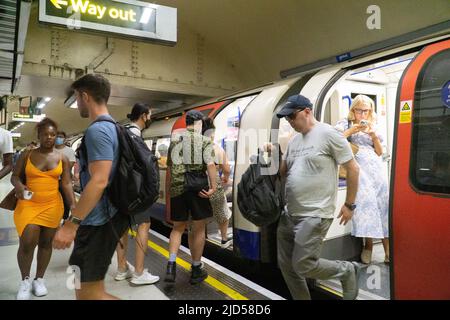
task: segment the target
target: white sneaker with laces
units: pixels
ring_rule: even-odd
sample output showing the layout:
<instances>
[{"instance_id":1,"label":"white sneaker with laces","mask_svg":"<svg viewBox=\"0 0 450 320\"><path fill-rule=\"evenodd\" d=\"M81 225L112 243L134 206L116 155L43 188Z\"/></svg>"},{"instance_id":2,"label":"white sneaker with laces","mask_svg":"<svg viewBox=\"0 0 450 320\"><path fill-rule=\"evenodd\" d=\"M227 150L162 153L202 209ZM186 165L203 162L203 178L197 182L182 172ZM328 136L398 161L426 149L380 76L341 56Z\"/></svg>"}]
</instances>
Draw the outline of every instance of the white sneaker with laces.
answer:
<instances>
[{"instance_id":1,"label":"white sneaker with laces","mask_svg":"<svg viewBox=\"0 0 450 320\"><path fill-rule=\"evenodd\" d=\"M20 285L19 290L17 296L17 300L30 300L31 298L32 285L31 281L32 280L27 277L22 281L21 280Z\"/></svg>"},{"instance_id":2,"label":"white sneaker with laces","mask_svg":"<svg viewBox=\"0 0 450 320\"><path fill-rule=\"evenodd\" d=\"M117 281L120 281L128 279L132 277L134 273L135 269L128 261L127 263L127 270L124 272L122 272L118 270L116 275L114 279Z\"/></svg>"},{"instance_id":3,"label":"white sneaker with laces","mask_svg":"<svg viewBox=\"0 0 450 320\"><path fill-rule=\"evenodd\" d=\"M146 285L153 284L159 281L161 277L153 275L150 273L149 273L147 269L144 269L143 273L140 275L136 275L138 274L134 273L132 278L130 282L133 284L138 285Z\"/></svg>"},{"instance_id":4,"label":"white sneaker with laces","mask_svg":"<svg viewBox=\"0 0 450 320\"><path fill-rule=\"evenodd\" d=\"M44 296L48 294L48 291L45 285L44 279L43 278L39 278L35 280L33 280L32 285L32 292L35 296L40 297Z\"/></svg>"}]
</instances>

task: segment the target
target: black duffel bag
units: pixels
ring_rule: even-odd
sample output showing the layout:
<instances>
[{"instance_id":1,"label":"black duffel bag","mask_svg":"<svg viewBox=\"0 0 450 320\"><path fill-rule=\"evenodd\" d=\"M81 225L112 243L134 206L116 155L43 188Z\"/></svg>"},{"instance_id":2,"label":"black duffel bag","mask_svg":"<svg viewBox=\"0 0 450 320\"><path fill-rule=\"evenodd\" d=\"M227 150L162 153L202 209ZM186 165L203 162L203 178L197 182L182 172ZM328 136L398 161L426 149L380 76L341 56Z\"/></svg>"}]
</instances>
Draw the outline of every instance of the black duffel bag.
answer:
<instances>
[{"instance_id":1,"label":"black duffel bag","mask_svg":"<svg viewBox=\"0 0 450 320\"><path fill-rule=\"evenodd\" d=\"M257 226L262 227L270 225L278 220L283 209L284 203L282 191L281 179L279 173L271 175L262 174L269 165L264 162L262 154L258 151L258 155L243 175L238 187L237 203L242 215L248 220Z\"/></svg>"}]
</instances>

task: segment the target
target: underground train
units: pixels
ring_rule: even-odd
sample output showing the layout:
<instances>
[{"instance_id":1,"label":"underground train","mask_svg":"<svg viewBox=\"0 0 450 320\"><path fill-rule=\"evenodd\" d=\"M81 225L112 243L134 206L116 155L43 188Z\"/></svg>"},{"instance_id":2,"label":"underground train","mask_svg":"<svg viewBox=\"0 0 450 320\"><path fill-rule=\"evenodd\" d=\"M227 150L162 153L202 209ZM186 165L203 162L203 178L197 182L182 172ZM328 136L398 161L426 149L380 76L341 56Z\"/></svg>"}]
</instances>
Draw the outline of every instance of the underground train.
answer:
<instances>
[{"instance_id":1,"label":"underground train","mask_svg":"<svg viewBox=\"0 0 450 320\"><path fill-rule=\"evenodd\" d=\"M237 205L237 185L250 163L250 157L268 142L279 143L284 153L289 140L295 133L285 119L277 119L276 113L290 95L301 93L313 102L316 119L332 125L347 115L352 99L359 94L365 94L374 100L378 126L385 136L383 157L384 169L380 174L386 176L390 184L389 213L391 261L389 265L377 264L369 266L365 283L361 283L360 297L370 299L450 299L450 165L448 158L450 154L450 34L414 42L403 46L370 54L301 73L260 87L219 98L185 108L179 112L156 115L151 125L144 133L144 139L149 147L159 154L161 187L159 200L151 208L154 218L169 222L170 204L169 187L164 183L169 174L166 163L168 149L172 133L185 127L185 112L193 108L214 119L216 130L214 140L225 149L232 171L227 192L228 205L232 212L229 230L233 236L233 246L227 249L240 258L264 263L276 262L276 224L262 228L256 226L243 217ZM330 259L350 260L359 259L363 241L351 236L351 223L341 227L336 218L326 237L321 255ZM447 177L442 184L428 178L436 171L435 154L446 154ZM340 285L336 280L314 282L318 288L340 295ZM218 228L212 222L207 225L209 243L220 246ZM337 214L345 199L346 189L345 180L339 179Z\"/></svg>"}]
</instances>

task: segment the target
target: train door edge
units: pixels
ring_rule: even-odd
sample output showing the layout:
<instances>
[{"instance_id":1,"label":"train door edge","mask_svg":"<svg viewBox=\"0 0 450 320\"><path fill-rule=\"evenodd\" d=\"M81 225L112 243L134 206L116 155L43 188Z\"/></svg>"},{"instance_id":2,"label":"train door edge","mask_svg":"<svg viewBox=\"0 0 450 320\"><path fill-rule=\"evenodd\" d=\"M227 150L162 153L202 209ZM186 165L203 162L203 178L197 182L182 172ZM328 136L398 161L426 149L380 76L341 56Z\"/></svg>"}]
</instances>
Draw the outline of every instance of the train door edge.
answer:
<instances>
[{"instance_id":1,"label":"train door edge","mask_svg":"<svg viewBox=\"0 0 450 320\"><path fill-rule=\"evenodd\" d=\"M450 281L448 272L435 272L441 269L445 269L450 262L445 260L445 253L437 242L431 245L429 237L435 238L439 231L432 227L432 223L439 229L438 223L446 222L450 224L450 201L448 194L442 194L420 190L412 180L413 168L412 159L417 160L416 150L412 148L418 131L420 114L414 112L414 108L420 105L420 97L423 93L418 90L418 81L423 79L424 73L432 60L440 54L450 52L450 40L445 40L424 47L411 62L403 73L398 85L396 105L390 192L389 216L390 248L390 287L391 299L438 299L450 296L450 288L444 288ZM448 99L447 109L450 119L450 77L444 85L438 85L443 96L445 91ZM429 219L429 214L435 215L435 219ZM445 241L450 242L449 235L444 233L447 237ZM421 263L424 257L428 258L426 262ZM422 225L425 218L429 222ZM408 210L412 205L415 210ZM420 216L421 210L426 212ZM449 86L447 91L444 86Z\"/></svg>"}]
</instances>

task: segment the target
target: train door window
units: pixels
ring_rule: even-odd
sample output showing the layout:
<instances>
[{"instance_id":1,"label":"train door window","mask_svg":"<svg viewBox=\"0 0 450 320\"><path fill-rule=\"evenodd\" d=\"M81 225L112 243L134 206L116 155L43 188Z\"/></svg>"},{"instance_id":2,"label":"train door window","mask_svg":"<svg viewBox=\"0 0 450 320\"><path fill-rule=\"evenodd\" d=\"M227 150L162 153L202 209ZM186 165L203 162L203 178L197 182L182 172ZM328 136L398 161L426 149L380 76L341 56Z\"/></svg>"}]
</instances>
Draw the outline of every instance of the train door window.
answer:
<instances>
[{"instance_id":1,"label":"train door window","mask_svg":"<svg viewBox=\"0 0 450 320\"><path fill-rule=\"evenodd\" d=\"M210 113L213 109L207 109L203 110L198 110L206 117L208 117Z\"/></svg>"},{"instance_id":2,"label":"train door window","mask_svg":"<svg viewBox=\"0 0 450 320\"><path fill-rule=\"evenodd\" d=\"M285 118L281 118L279 123L278 140L279 146L280 144L281 151L284 155L286 153L288 144L291 139L297 134L295 130L291 127L289 123Z\"/></svg>"},{"instance_id":3,"label":"train door window","mask_svg":"<svg viewBox=\"0 0 450 320\"><path fill-rule=\"evenodd\" d=\"M230 182L232 181L234 173L234 168L236 156L238 134L239 130L241 116L247 106L257 95L253 95L237 99L228 105L222 110L218 114L215 118L214 122L216 129L214 141L224 149L231 167Z\"/></svg>"},{"instance_id":4,"label":"train door window","mask_svg":"<svg viewBox=\"0 0 450 320\"><path fill-rule=\"evenodd\" d=\"M410 177L413 184L417 190L426 192L450 194L450 104L448 100L450 88L450 50L445 50L432 57L424 66L420 73L416 84L414 101L413 106L413 130L412 135L411 158Z\"/></svg>"},{"instance_id":5,"label":"train door window","mask_svg":"<svg viewBox=\"0 0 450 320\"><path fill-rule=\"evenodd\" d=\"M225 195L227 202L227 206L233 213L232 200L233 190L232 190L237 152L237 143L241 117L244 111L249 104L257 95L253 95L237 99L223 108L216 116L214 119L214 124L216 128L214 138L214 142L224 149L230 168L230 175L228 183L229 187L225 188ZM207 227L208 240L217 244L220 244L225 237L219 229L219 226L214 219ZM226 238L230 237L233 229L230 222L234 219L230 218L228 223L227 233ZM229 249L233 249L230 245Z\"/></svg>"},{"instance_id":6,"label":"train door window","mask_svg":"<svg viewBox=\"0 0 450 320\"><path fill-rule=\"evenodd\" d=\"M155 150L155 154L158 158L158 164L160 169L167 169L167 162L168 150L170 143L170 137L164 137L162 138L158 138L156 144Z\"/></svg>"},{"instance_id":7,"label":"train door window","mask_svg":"<svg viewBox=\"0 0 450 320\"><path fill-rule=\"evenodd\" d=\"M153 149L153 141L152 139L149 139L145 140L145 142L148 148L152 151Z\"/></svg>"}]
</instances>

